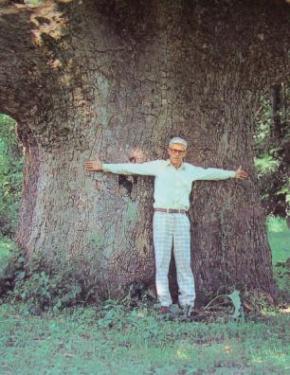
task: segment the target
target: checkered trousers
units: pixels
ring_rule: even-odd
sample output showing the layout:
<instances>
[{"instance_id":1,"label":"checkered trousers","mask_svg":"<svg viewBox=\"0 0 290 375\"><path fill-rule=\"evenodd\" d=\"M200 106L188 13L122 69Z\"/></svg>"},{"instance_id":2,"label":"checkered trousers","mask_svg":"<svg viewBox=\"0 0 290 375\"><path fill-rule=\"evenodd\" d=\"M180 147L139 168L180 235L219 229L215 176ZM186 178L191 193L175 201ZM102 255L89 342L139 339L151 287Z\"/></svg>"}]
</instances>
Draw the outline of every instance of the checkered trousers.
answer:
<instances>
[{"instance_id":1,"label":"checkered trousers","mask_svg":"<svg viewBox=\"0 0 290 375\"><path fill-rule=\"evenodd\" d=\"M188 305L193 306L195 298L195 288L193 274L191 269L190 240L190 223L186 214L160 212L155 211L153 219L153 236L155 253L156 275L156 286L158 298L162 306L168 306L172 304L172 301L169 289L168 274L172 251L172 245L176 265L177 279L179 290L179 302L181 306Z\"/></svg>"}]
</instances>

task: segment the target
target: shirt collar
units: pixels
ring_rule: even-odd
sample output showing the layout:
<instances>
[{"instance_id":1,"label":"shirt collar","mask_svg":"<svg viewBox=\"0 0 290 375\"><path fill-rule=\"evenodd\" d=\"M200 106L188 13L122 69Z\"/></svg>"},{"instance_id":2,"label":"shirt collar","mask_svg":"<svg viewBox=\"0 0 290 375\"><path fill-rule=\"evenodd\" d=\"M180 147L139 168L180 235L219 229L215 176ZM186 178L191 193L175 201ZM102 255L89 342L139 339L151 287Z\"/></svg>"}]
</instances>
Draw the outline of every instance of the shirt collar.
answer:
<instances>
[{"instance_id":1,"label":"shirt collar","mask_svg":"<svg viewBox=\"0 0 290 375\"><path fill-rule=\"evenodd\" d=\"M185 168L185 163L183 162L179 168L176 170L184 170ZM171 163L169 158L168 160L167 158L166 162L166 166L170 166L174 167Z\"/></svg>"}]
</instances>

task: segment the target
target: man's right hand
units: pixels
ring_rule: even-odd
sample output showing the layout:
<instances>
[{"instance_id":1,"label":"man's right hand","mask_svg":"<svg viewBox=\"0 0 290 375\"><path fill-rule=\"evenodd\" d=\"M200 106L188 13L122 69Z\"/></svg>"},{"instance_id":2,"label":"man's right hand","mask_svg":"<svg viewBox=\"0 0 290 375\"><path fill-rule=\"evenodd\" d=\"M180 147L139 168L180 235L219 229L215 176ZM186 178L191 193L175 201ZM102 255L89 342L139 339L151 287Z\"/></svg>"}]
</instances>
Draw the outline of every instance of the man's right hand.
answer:
<instances>
[{"instance_id":1,"label":"man's right hand","mask_svg":"<svg viewBox=\"0 0 290 375\"><path fill-rule=\"evenodd\" d=\"M97 171L103 171L102 162L98 159L94 161L86 161L84 165L85 169L90 172Z\"/></svg>"}]
</instances>

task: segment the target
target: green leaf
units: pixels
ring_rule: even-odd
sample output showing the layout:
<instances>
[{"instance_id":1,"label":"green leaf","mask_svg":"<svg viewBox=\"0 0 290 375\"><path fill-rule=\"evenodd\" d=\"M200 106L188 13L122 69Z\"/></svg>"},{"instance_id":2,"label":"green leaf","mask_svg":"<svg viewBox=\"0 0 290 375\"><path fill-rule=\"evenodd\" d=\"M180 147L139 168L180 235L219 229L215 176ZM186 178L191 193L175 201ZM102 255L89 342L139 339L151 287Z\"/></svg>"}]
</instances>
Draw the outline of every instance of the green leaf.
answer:
<instances>
[{"instance_id":1,"label":"green leaf","mask_svg":"<svg viewBox=\"0 0 290 375\"><path fill-rule=\"evenodd\" d=\"M243 317L243 311L242 304L240 296L240 292L238 290L234 290L231 294L228 295L234 307L234 311L232 317L233 319L237 319L241 317L241 314Z\"/></svg>"}]
</instances>

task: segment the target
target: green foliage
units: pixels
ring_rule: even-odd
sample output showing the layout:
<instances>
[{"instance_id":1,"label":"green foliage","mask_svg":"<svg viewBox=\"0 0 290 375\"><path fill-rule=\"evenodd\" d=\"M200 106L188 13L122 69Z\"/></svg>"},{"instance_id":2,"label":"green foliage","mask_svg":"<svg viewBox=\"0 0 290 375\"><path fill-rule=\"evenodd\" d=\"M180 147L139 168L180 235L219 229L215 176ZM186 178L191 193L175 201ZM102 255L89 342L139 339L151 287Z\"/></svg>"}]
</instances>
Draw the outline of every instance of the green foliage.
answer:
<instances>
[{"instance_id":1,"label":"green foliage","mask_svg":"<svg viewBox=\"0 0 290 375\"><path fill-rule=\"evenodd\" d=\"M23 165L23 158L18 145L15 130L15 121L8 116L0 113L0 234L8 235L12 237L15 232L17 226L18 214L21 196L23 175L22 173Z\"/></svg>"},{"instance_id":2,"label":"green foliage","mask_svg":"<svg viewBox=\"0 0 290 375\"><path fill-rule=\"evenodd\" d=\"M266 155L262 155L258 158L255 158L255 166L259 177L270 173L276 172L280 164L280 161L276 159L272 156L268 154L264 154Z\"/></svg>"},{"instance_id":3,"label":"green foliage","mask_svg":"<svg viewBox=\"0 0 290 375\"><path fill-rule=\"evenodd\" d=\"M63 275L56 275L52 276L43 271L30 274L27 274L24 270L16 275L16 281L14 289L10 294L8 299L10 302L23 301L28 303L29 309L32 313L39 314L43 311L48 311L51 307L55 310L61 309L65 306L71 306L75 304L78 299L81 289L77 282L72 283L72 281L64 280Z\"/></svg>"},{"instance_id":4,"label":"green foliage","mask_svg":"<svg viewBox=\"0 0 290 375\"><path fill-rule=\"evenodd\" d=\"M24 269L16 273L15 285L13 291L10 292L8 300L11 302L22 301L27 302L32 313L39 314L43 311L48 311L49 309L58 310L68 306L73 306L82 302L88 302L88 294L84 284L78 277L77 273L73 266L67 265L67 268L61 270L59 269L52 273L48 273L40 268L33 269L31 267L29 271Z\"/></svg>"},{"instance_id":5,"label":"green foliage","mask_svg":"<svg viewBox=\"0 0 290 375\"><path fill-rule=\"evenodd\" d=\"M18 251L7 267L3 268L2 276L0 274L0 293L1 291L1 285L6 285L10 279L10 284L2 290L2 298L11 303L16 303L20 301L27 303L33 313L40 314L44 311L52 310L55 311L60 310L68 306L73 306L80 304L98 303L100 299L99 293L98 276L98 268L94 257L88 260L85 254L76 255L73 259L61 254L55 256L48 266L47 259L44 260L40 253L34 255L29 261L29 266L25 263L23 258Z\"/></svg>"},{"instance_id":6,"label":"green foliage","mask_svg":"<svg viewBox=\"0 0 290 375\"><path fill-rule=\"evenodd\" d=\"M5 271L5 270L11 262L13 259L12 253L15 248L16 245L15 244L12 240L9 239L4 237L0 237L0 279L1 277Z\"/></svg>"},{"instance_id":7,"label":"green foliage","mask_svg":"<svg viewBox=\"0 0 290 375\"><path fill-rule=\"evenodd\" d=\"M9 239L0 236L0 298L4 296L7 292L13 288L15 284L15 279L19 273L23 272L24 264L24 258L21 254L15 242Z\"/></svg>"}]
</instances>

